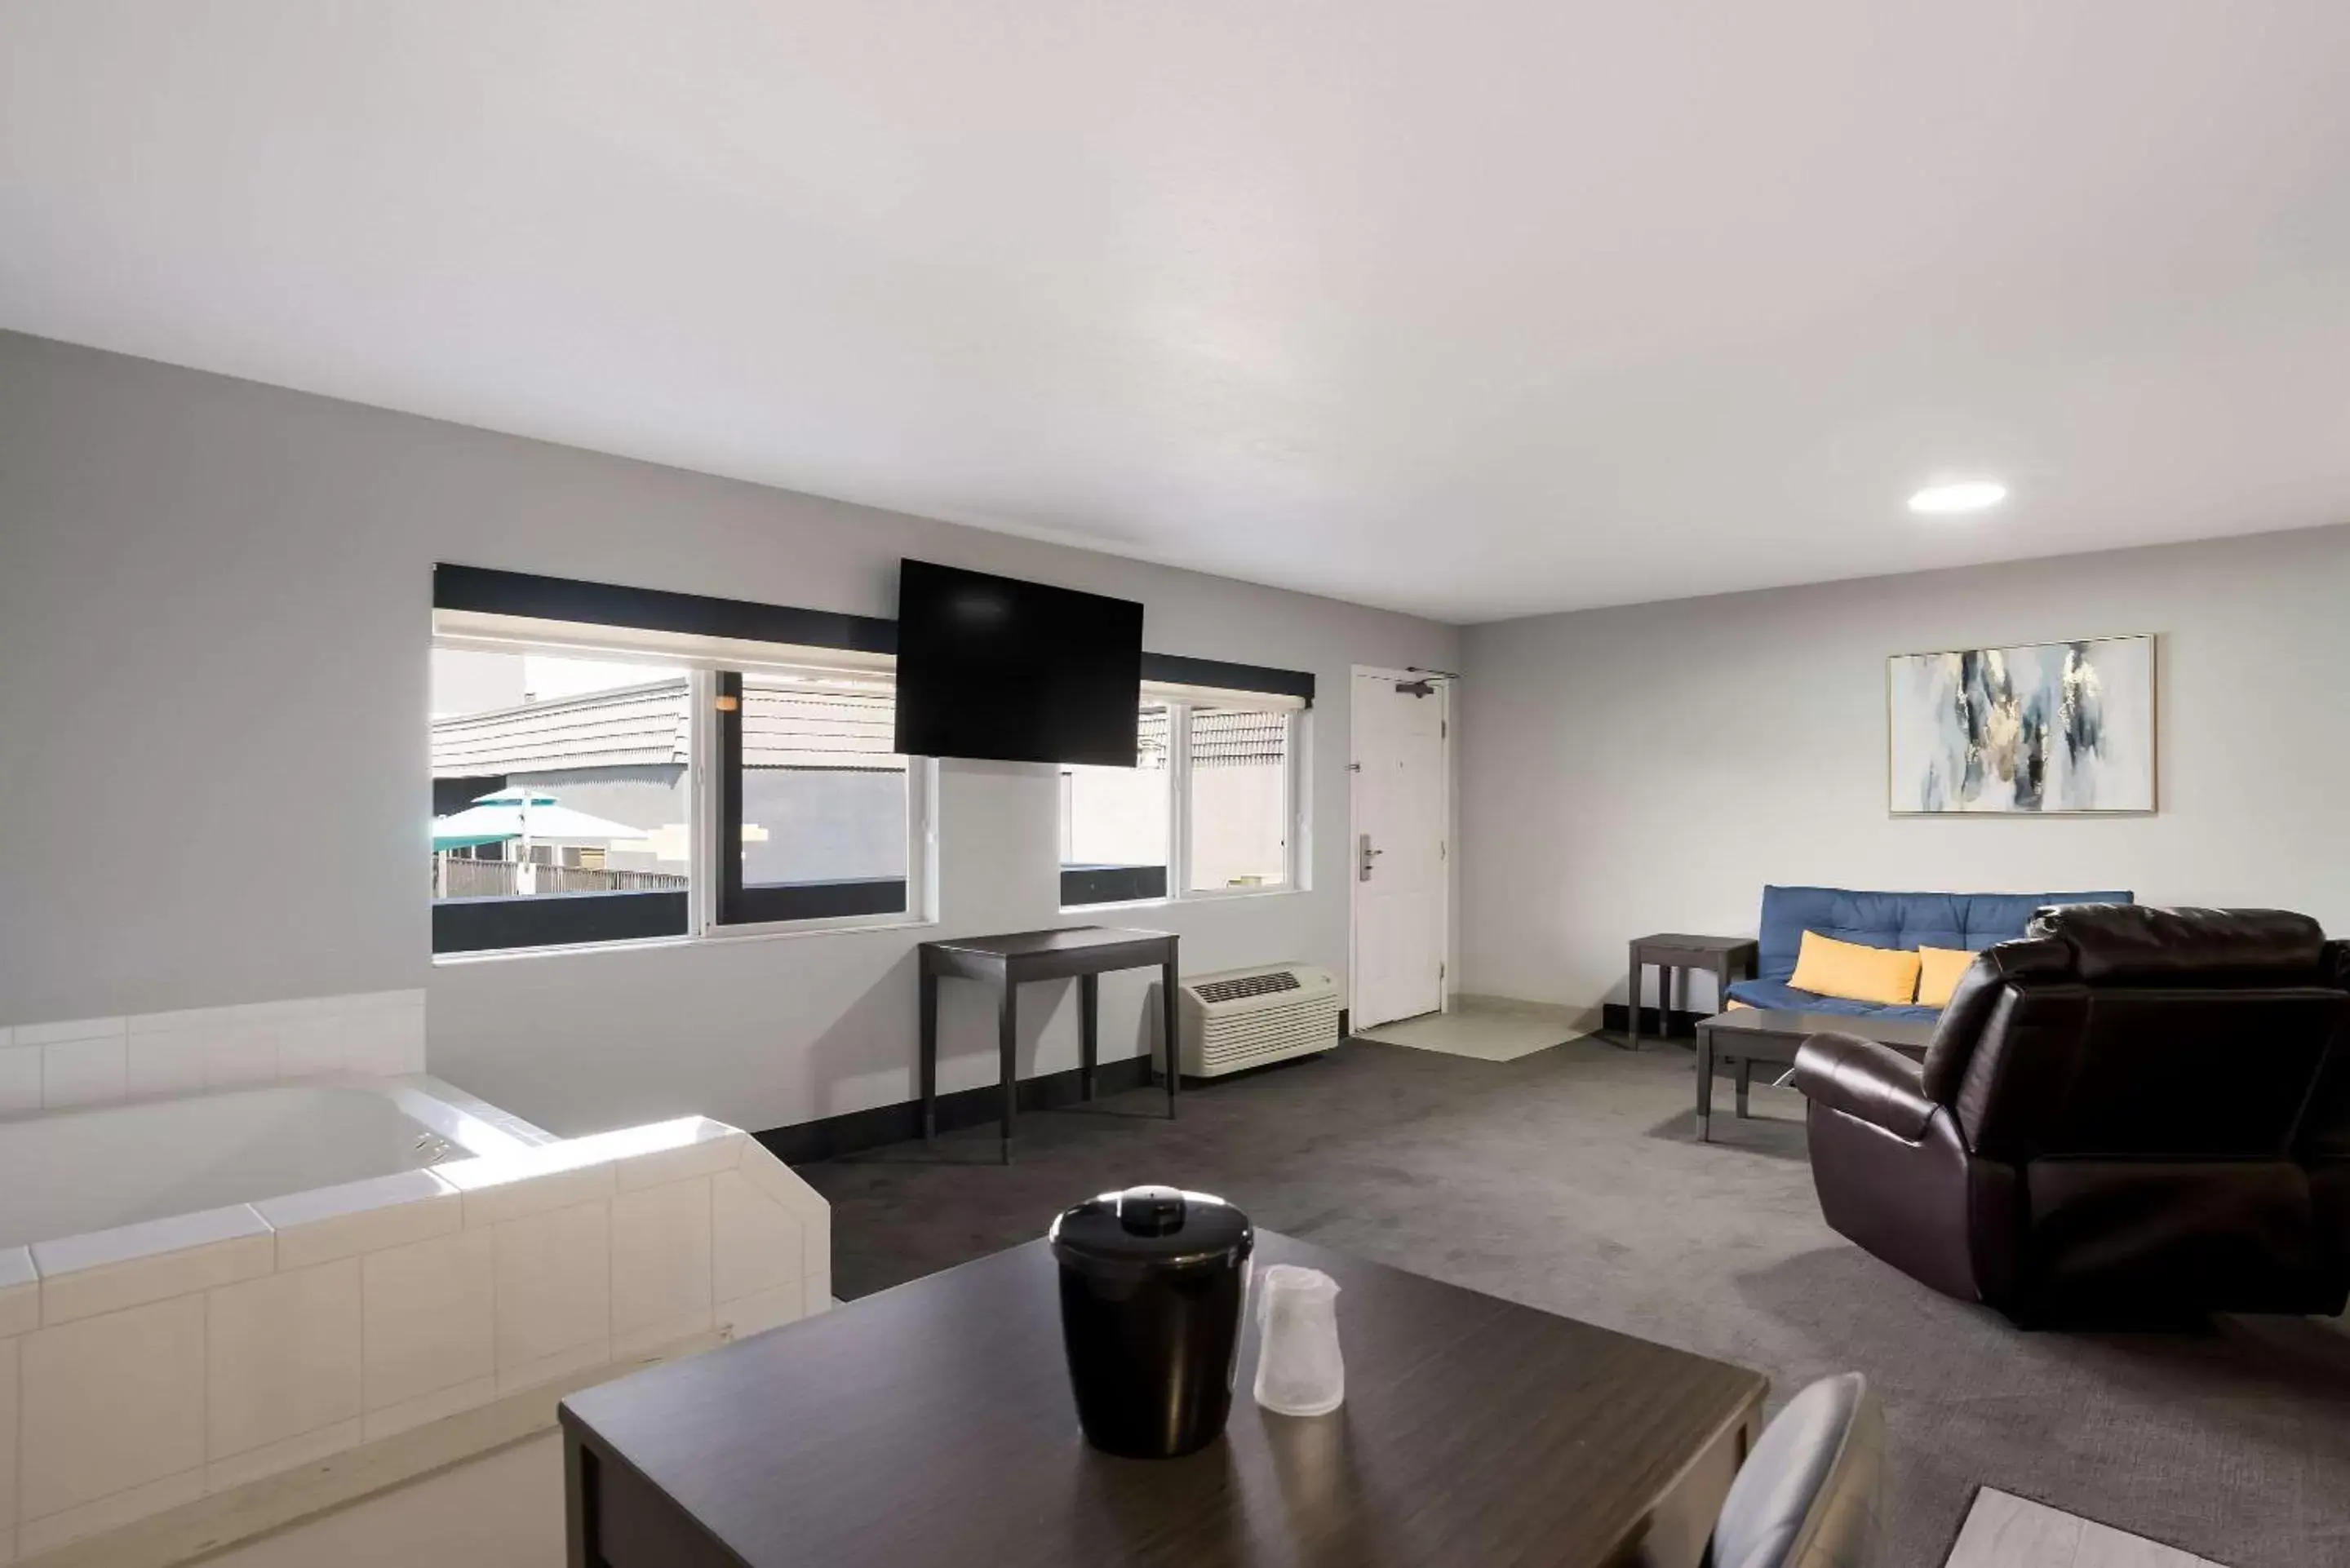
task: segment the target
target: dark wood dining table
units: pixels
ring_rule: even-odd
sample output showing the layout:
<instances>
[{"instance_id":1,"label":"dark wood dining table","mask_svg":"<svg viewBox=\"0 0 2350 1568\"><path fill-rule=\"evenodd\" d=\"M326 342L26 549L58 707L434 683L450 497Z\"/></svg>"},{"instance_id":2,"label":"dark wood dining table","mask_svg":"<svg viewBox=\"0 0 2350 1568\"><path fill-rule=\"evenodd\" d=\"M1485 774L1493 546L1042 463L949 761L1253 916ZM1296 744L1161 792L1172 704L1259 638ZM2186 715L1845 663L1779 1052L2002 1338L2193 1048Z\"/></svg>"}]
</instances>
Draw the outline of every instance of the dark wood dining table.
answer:
<instances>
[{"instance_id":1,"label":"dark wood dining table","mask_svg":"<svg viewBox=\"0 0 2350 1568\"><path fill-rule=\"evenodd\" d=\"M1060 1342L1055 1263L1039 1240L760 1335L566 1397L560 1410L567 1451L569 1560L575 1568L1219 1568L1267 1564L1388 1568L1698 1563L1728 1483L1757 1435L1767 1382L1755 1372L1262 1231L1254 1264L1304 1263L1336 1278L1347 1398L1336 1414L1301 1420L1263 1412L1251 1398L1257 1332L1245 1328L1232 1416L1222 1438L1184 1459L1117 1459L1089 1448L1079 1432Z\"/></svg>"}]
</instances>

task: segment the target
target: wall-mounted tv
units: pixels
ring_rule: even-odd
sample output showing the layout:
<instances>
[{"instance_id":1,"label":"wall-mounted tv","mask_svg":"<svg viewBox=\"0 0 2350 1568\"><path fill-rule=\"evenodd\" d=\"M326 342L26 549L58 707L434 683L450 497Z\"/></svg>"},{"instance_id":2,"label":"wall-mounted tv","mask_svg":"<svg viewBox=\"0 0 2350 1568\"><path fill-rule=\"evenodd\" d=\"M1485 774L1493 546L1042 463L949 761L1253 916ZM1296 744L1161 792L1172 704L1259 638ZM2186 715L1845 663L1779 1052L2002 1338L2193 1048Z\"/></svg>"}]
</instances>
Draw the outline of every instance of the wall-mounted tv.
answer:
<instances>
[{"instance_id":1,"label":"wall-mounted tv","mask_svg":"<svg viewBox=\"0 0 2350 1568\"><path fill-rule=\"evenodd\" d=\"M1136 763L1143 612L1142 604L907 559L901 565L897 639L895 750L911 755L1133 766Z\"/></svg>"}]
</instances>

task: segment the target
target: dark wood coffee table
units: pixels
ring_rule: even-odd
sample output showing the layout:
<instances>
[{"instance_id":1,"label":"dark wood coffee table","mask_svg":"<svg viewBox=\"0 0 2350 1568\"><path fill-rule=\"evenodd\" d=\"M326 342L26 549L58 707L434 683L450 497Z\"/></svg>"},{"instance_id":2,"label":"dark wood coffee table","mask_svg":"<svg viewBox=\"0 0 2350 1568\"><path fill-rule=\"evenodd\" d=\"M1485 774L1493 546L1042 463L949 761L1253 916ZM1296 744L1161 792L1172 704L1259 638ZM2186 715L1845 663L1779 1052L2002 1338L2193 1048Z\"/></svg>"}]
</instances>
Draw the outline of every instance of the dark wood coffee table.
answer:
<instances>
[{"instance_id":1,"label":"dark wood coffee table","mask_svg":"<svg viewBox=\"0 0 2350 1568\"><path fill-rule=\"evenodd\" d=\"M1257 1333L1249 1315L1226 1434L1200 1453L1168 1462L1117 1459L1089 1448L1079 1433L1060 1340L1055 1264L1040 1240L720 1349L567 1397L563 1402L570 1563L576 1568L1111 1568L1115 1565L1414 1565L1697 1563L1730 1480L1756 1435L1766 1381L1752 1372L1260 1231L1255 1264L1305 1263L1336 1278L1347 1402L1334 1416L1299 1420L1265 1414L1251 1399Z\"/></svg>"},{"instance_id":2,"label":"dark wood coffee table","mask_svg":"<svg viewBox=\"0 0 2350 1568\"><path fill-rule=\"evenodd\" d=\"M1835 1032L1873 1040L1921 1060L1937 1025L1933 1022L1790 1011L1741 1008L1701 1020L1697 1026L1696 1127L1699 1141L1709 1141L1713 1080L1719 1064L1735 1064L1737 1117L1748 1117L1752 1069L1756 1063L1791 1067L1803 1041L1814 1033Z\"/></svg>"}]
</instances>

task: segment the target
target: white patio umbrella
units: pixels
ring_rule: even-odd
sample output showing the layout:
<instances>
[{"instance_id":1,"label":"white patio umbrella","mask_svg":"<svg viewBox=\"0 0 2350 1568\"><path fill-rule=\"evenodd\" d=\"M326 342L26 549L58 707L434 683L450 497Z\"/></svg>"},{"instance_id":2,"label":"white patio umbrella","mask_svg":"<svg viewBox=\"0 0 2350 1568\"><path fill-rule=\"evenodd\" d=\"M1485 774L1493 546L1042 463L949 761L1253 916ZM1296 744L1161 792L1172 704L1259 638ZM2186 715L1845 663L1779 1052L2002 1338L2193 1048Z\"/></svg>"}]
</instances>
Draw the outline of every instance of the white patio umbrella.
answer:
<instances>
[{"instance_id":1,"label":"white patio umbrella","mask_svg":"<svg viewBox=\"0 0 2350 1568\"><path fill-rule=\"evenodd\" d=\"M558 845L608 844L615 840L645 838L648 830L600 817L561 805L554 795L538 791L513 788L481 796L463 811L433 819L434 851L515 840Z\"/></svg>"}]
</instances>

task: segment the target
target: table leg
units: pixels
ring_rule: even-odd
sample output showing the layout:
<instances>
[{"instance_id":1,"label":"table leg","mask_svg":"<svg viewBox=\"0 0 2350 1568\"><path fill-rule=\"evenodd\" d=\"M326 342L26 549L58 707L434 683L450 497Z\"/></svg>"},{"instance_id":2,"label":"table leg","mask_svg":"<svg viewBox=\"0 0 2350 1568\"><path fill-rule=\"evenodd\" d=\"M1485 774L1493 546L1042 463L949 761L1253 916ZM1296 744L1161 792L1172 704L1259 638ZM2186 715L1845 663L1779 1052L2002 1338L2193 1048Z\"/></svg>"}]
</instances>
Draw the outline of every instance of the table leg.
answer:
<instances>
[{"instance_id":1,"label":"table leg","mask_svg":"<svg viewBox=\"0 0 2350 1568\"><path fill-rule=\"evenodd\" d=\"M936 1141L936 1100L938 1035L938 975L925 971L919 977L919 1063L921 1132L925 1144Z\"/></svg>"},{"instance_id":2,"label":"table leg","mask_svg":"<svg viewBox=\"0 0 2350 1568\"><path fill-rule=\"evenodd\" d=\"M1715 976L1717 984L1714 1010L1716 1013L1726 1012L1729 1004L1728 987L1731 982L1729 957L1725 953L1717 957L1715 962Z\"/></svg>"},{"instance_id":3,"label":"table leg","mask_svg":"<svg viewBox=\"0 0 2350 1568\"><path fill-rule=\"evenodd\" d=\"M1648 1506L1637 1542L1617 1560L1642 1564L1644 1568L1692 1568L1710 1560L1708 1542L1736 1475L1755 1439L1756 1418L1751 1416L1738 1426L1724 1428L1681 1469Z\"/></svg>"},{"instance_id":4,"label":"table leg","mask_svg":"<svg viewBox=\"0 0 2350 1568\"><path fill-rule=\"evenodd\" d=\"M1161 1036L1165 1056L1169 1120L1174 1119L1180 1076L1178 1033L1177 965L1172 951L1162 966L1161 991L1162 1011Z\"/></svg>"},{"instance_id":5,"label":"table leg","mask_svg":"<svg viewBox=\"0 0 2350 1568\"><path fill-rule=\"evenodd\" d=\"M587 1454L577 1435L567 1428L563 1432L566 1480L566 1568L592 1568L602 1560L595 1538L596 1515L595 1500L592 1495L594 1458Z\"/></svg>"},{"instance_id":6,"label":"table leg","mask_svg":"<svg viewBox=\"0 0 2350 1568\"><path fill-rule=\"evenodd\" d=\"M1714 1048L1713 1031L1702 1022L1697 1029L1696 1059L1696 1128L1700 1142L1710 1142L1710 1118L1714 1063Z\"/></svg>"},{"instance_id":7,"label":"table leg","mask_svg":"<svg viewBox=\"0 0 2350 1568\"><path fill-rule=\"evenodd\" d=\"M1000 983L999 1024L1001 1116L1001 1158L1003 1164L1010 1165L1016 1106L1017 983L1007 975Z\"/></svg>"},{"instance_id":8,"label":"table leg","mask_svg":"<svg viewBox=\"0 0 2350 1568\"><path fill-rule=\"evenodd\" d=\"M1627 994L1628 1029L1628 1048L1636 1052L1639 1049L1642 971L1643 967L1637 946L1632 950Z\"/></svg>"},{"instance_id":9,"label":"table leg","mask_svg":"<svg viewBox=\"0 0 2350 1568\"><path fill-rule=\"evenodd\" d=\"M1738 1062L1736 1079L1736 1116L1741 1119L1750 1119L1749 1096L1752 1075L1752 1062L1751 1057L1741 1057Z\"/></svg>"},{"instance_id":10,"label":"table leg","mask_svg":"<svg viewBox=\"0 0 2350 1568\"><path fill-rule=\"evenodd\" d=\"M1098 1044L1098 975L1089 973L1080 976L1080 1035L1081 1052L1080 1073L1081 1098L1087 1103L1096 1099L1096 1075Z\"/></svg>"}]
</instances>

